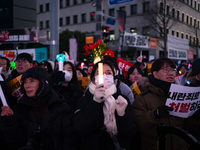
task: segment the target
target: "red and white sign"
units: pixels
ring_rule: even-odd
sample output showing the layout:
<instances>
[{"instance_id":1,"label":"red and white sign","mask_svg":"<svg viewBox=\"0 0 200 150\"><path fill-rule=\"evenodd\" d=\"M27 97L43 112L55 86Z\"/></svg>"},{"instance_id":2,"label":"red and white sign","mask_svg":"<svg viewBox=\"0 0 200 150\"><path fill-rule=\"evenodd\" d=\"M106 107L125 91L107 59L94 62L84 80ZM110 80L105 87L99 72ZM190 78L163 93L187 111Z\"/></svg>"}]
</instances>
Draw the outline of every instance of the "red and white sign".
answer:
<instances>
[{"instance_id":1,"label":"red and white sign","mask_svg":"<svg viewBox=\"0 0 200 150\"><path fill-rule=\"evenodd\" d=\"M7 51L3 51L3 57L5 57L9 59L11 63L13 61L15 56L15 52Z\"/></svg>"},{"instance_id":2,"label":"red and white sign","mask_svg":"<svg viewBox=\"0 0 200 150\"><path fill-rule=\"evenodd\" d=\"M175 81L179 84L181 80L184 75L185 74L178 74L177 76L176 74Z\"/></svg>"},{"instance_id":3,"label":"red and white sign","mask_svg":"<svg viewBox=\"0 0 200 150\"><path fill-rule=\"evenodd\" d=\"M194 57L193 50L187 50L187 60L194 60Z\"/></svg>"},{"instance_id":4,"label":"red and white sign","mask_svg":"<svg viewBox=\"0 0 200 150\"><path fill-rule=\"evenodd\" d=\"M132 64L134 63L131 63L119 57L117 59L118 66L121 72L126 76L127 76L129 68L134 65Z\"/></svg>"}]
</instances>

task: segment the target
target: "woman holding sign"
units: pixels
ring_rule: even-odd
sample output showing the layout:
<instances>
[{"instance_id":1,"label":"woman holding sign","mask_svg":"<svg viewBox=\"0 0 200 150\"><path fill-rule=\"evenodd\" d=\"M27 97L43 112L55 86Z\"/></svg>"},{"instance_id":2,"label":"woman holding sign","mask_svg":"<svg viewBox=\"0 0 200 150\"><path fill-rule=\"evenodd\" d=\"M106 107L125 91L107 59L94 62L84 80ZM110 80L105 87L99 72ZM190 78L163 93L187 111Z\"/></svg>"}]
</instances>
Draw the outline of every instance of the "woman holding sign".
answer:
<instances>
[{"instance_id":1,"label":"woman holding sign","mask_svg":"<svg viewBox=\"0 0 200 150\"><path fill-rule=\"evenodd\" d=\"M118 139L119 145L127 150L129 149L129 139L135 135L137 131L134 115L132 111L130 103L127 98L126 98L121 94L119 89L117 89L114 83L114 71L111 65L107 62L103 62L103 68L101 71L98 66L99 63L96 63L93 68L91 75L91 82L88 89L83 97L78 100L75 113L73 120L74 129L81 137L81 150L114 150L117 146L113 143L112 139Z\"/></svg>"},{"instance_id":2,"label":"woman holding sign","mask_svg":"<svg viewBox=\"0 0 200 150\"><path fill-rule=\"evenodd\" d=\"M49 88L48 77L48 73L42 68L38 67L34 67L29 69L23 74L21 79L22 83L21 90L24 95L16 105L14 110L12 110L7 106L3 106L1 116L4 121L5 125L2 131L4 132L5 139L4 139L8 149L17 149L20 147L24 147L21 149L33 149L37 150L41 149L48 150L53 150L74 149L76 143L73 144L74 140L74 135L72 131L71 120L72 114L70 108L58 94Z\"/></svg>"}]
</instances>

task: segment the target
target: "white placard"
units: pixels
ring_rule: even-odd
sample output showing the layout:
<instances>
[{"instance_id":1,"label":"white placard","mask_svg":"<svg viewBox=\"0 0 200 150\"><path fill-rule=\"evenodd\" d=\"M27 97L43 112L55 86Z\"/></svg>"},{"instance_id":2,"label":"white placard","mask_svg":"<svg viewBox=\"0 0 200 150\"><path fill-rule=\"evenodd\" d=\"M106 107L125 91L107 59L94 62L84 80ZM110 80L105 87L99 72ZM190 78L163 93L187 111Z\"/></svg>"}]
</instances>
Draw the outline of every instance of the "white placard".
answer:
<instances>
[{"instance_id":1,"label":"white placard","mask_svg":"<svg viewBox=\"0 0 200 150\"><path fill-rule=\"evenodd\" d=\"M168 97L166 103L166 105L174 109L172 110L174 111L169 111L171 115L183 118L187 118L191 116L199 109L200 105L200 97L199 99L200 91L200 87L192 87L184 86L180 85L172 84L170 88Z\"/></svg>"},{"instance_id":2,"label":"white placard","mask_svg":"<svg viewBox=\"0 0 200 150\"><path fill-rule=\"evenodd\" d=\"M77 62L77 43L76 38L70 38L69 40L70 46L69 48L70 52L69 56L70 54L70 60L74 60L74 62Z\"/></svg>"},{"instance_id":3,"label":"white placard","mask_svg":"<svg viewBox=\"0 0 200 150\"><path fill-rule=\"evenodd\" d=\"M170 47L168 47L168 58L173 59L183 60L187 60L187 50L182 50Z\"/></svg>"},{"instance_id":4,"label":"white placard","mask_svg":"<svg viewBox=\"0 0 200 150\"><path fill-rule=\"evenodd\" d=\"M130 33L125 32L124 37L124 41L123 45L125 46L136 47L145 48L149 48L149 37L144 36L140 35L134 35Z\"/></svg>"},{"instance_id":5,"label":"white placard","mask_svg":"<svg viewBox=\"0 0 200 150\"><path fill-rule=\"evenodd\" d=\"M184 39L173 36L168 34L167 37L167 43L168 47L174 47L172 48L182 49L186 50L189 49L189 40L188 39Z\"/></svg>"}]
</instances>

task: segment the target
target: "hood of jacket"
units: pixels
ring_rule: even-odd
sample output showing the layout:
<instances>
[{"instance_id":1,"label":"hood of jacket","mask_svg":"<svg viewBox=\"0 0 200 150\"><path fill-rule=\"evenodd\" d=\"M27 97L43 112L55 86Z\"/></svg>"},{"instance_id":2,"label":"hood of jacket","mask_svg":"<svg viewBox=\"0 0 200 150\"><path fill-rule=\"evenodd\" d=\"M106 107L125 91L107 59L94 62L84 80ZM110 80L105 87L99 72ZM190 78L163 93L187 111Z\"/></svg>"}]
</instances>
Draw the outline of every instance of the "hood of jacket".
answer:
<instances>
[{"instance_id":1,"label":"hood of jacket","mask_svg":"<svg viewBox=\"0 0 200 150\"><path fill-rule=\"evenodd\" d=\"M141 81L140 79L140 84L142 91L148 91L152 93L155 93L157 95L162 95L164 94L167 98L169 90L171 85L171 83L167 82L154 78L154 77L152 74L146 77L142 77Z\"/></svg>"}]
</instances>

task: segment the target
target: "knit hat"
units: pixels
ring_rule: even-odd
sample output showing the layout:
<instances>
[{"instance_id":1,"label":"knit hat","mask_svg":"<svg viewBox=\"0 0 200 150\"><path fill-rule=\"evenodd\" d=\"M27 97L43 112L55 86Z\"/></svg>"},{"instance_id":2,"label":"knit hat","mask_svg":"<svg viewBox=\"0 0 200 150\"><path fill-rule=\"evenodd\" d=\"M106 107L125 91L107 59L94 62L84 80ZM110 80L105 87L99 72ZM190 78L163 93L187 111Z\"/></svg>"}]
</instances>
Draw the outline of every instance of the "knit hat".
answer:
<instances>
[{"instance_id":1,"label":"knit hat","mask_svg":"<svg viewBox=\"0 0 200 150\"><path fill-rule=\"evenodd\" d=\"M199 58L195 60L194 60L192 64L192 70L191 75L193 76L198 74L199 72L200 74L200 58Z\"/></svg>"},{"instance_id":2,"label":"knit hat","mask_svg":"<svg viewBox=\"0 0 200 150\"><path fill-rule=\"evenodd\" d=\"M49 95L49 82L48 84L49 75L45 69L40 67L33 67L29 69L22 75L21 79L23 82L25 78L31 77L39 80L40 84L37 90L35 96L36 94L36 98L41 98L47 95L48 93ZM26 92L24 88L24 84L22 81L21 92L26 95Z\"/></svg>"},{"instance_id":3,"label":"knit hat","mask_svg":"<svg viewBox=\"0 0 200 150\"><path fill-rule=\"evenodd\" d=\"M30 77L37 78L35 79L43 78L47 80L48 80L49 75L48 75L47 71L43 68L39 67L33 67L29 69L22 75L21 79L22 81L26 78Z\"/></svg>"}]
</instances>

